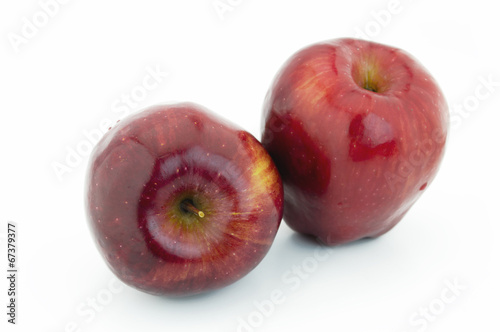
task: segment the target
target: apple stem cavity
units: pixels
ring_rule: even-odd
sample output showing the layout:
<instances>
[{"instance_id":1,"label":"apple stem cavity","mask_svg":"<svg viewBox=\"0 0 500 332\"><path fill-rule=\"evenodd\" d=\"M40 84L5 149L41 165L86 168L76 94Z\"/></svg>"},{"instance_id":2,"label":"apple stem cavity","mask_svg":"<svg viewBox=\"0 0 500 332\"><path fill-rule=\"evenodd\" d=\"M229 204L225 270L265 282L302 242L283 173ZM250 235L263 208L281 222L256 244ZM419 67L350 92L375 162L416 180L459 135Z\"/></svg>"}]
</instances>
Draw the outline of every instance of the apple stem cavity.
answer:
<instances>
[{"instance_id":1,"label":"apple stem cavity","mask_svg":"<svg viewBox=\"0 0 500 332\"><path fill-rule=\"evenodd\" d=\"M190 199L186 199L182 201L180 205L181 210L186 213L191 213L196 215L200 217L200 218L204 218L205 214L204 212L200 210L195 206L193 201Z\"/></svg>"},{"instance_id":2,"label":"apple stem cavity","mask_svg":"<svg viewBox=\"0 0 500 332\"><path fill-rule=\"evenodd\" d=\"M376 74L373 68L366 68L365 71L364 79L362 83L362 87L363 89L377 93L379 89L376 82Z\"/></svg>"},{"instance_id":3,"label":"apple stem cavity","mask_svg":"<svg viewBox=\"0 0 500 332\"><path fill-rule=\"evenodd\" d=\"M367 76L363 86L364 89L370 91L374 92L378 92L378 89L376 85L370 78L368 74L367 75Z\"/></svg>"},{"instance_id":4,"label":"apple stem cavity","mask_svg":"<svg viewBox=\"0 0 500 332\"><path fill-rule=\"evenodd\" d=\"M376 93L382 93L386 90L387 86L387 78L383 76L380 72L380 65L372 59L363 59L354 65L353 68L352 77L359 87L365 90L370 91Z\"/></svg>"}]
</instances>

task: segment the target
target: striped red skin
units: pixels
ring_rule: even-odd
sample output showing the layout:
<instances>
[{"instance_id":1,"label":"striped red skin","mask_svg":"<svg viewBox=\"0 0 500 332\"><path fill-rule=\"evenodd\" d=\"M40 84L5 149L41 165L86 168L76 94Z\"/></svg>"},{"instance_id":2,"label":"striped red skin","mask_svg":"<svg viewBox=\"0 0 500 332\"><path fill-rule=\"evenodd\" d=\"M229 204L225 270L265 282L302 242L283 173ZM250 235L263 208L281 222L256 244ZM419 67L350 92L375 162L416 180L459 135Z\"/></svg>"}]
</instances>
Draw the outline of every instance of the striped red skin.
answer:
<instances>
[{"instance_id":1,"label":"striped red skin","mask_svg":"<svg viewBox=\"0 0 500 332\"><path fill-rule=\"evenodd\" d=\"M284 220L293 230L315 236L325 244L335 245L384 234L396 225L434 179L444 152L448 123L448 109L441 91L431 76L417 61L401 50L371 42L349 39L339 39L306 47L290 58L277 75L265 100L263 116L263 145L271 155L281 173L285 194Z\"/></svg>"},{"instance_id":2,"label":"striped red skin","mask_svg":"<svg viewBox=\"0 0 500 332\"><path fill-rule=\"evenodd\" d=\"M283 206L283 193L281 181L277 170L268 154L252 135L218 118L199 106L192 104L178 104L150 108L126 119L110 130L97 145L91 158L86 188L86 207L90 228L100 252L110 268L122 281L140 290L157 295L182 296L196 294L231 284L251 271L263 258L271 246L282 218ZM184 209L180 205L187 198L204 213L203 218Z\"/></svg>"}]
</instances>

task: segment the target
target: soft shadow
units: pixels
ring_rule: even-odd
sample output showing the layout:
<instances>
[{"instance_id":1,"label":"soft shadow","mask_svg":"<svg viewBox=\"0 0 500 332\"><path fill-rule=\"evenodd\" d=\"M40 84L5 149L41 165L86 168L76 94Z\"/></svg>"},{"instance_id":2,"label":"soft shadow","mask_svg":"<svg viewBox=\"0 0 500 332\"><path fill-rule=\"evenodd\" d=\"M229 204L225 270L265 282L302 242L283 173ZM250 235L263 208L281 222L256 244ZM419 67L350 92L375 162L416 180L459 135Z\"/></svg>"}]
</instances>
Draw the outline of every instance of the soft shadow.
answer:
<instances>
[{"instance_id":1,"label":"soft shadow","mask_svg":"<svg viewBox=\"0 0 500 332\"><path fill-rule=\"evenodd\" d=\"M148 294L150 296L165 304L194 305L199 305L228 300L229 299L235 300L235 296L240 298L242 295L250 297L262 287L266 288L270 285L279 286L282 274L295 264L300 263L303 258L311 254L319 248L339 253L345 250L352 251L354 247L358 249L375 244L378 238L364 238L350 243L333 246L327 246L319 240L315 236L294 232L289 234L284 238L273 245L269 253L259 265L247 275L234 283L223 288L210 291L204 293L186 296L159 296Z\"/></svg>"},{"instance_id":2,"label":"soft shadow","mask_svg":"<svg viewBox=\"0 0 500 332\"><path fill-rule=\"evenodd\" d=\"M317 237L312 235L306 234L297 233L295 232L289 237L289 241L290 241L294 244L292 245L297 245L301 247L311 248L312 247L324 246L321 242Z\"/></svg>"},{"instance_id":3,"label":"soft shadow","mask_svg":"<svg viewBox=\"0 0 500 332\"><path fill-rule=\"evenodd\" d=\"M218 289L210 291L209 291L197 294L185 296L158 296L161 301L168 303L176 303L181 304L193 302L208 301L209 301L214 298L219 296L218 294L223 289ZM151 295L154 296L156 295Z\"/></svg>"},{"instance_id":4,"label":"soft shadow","mask_svg":"<svg viewBox=\"0 0 500 332\"><path fill-rule=\"evenodd\" d=\"M357 240L349 243L338 245L326 245L316 237L308 234L294 233L289 238L289 240L292 244L303 248L314 249L318 247L324 248L328 248L340 251L348 248L360 247L372 244L379 238L372 238L368 237Z\"/></svg>"}]
</instances>

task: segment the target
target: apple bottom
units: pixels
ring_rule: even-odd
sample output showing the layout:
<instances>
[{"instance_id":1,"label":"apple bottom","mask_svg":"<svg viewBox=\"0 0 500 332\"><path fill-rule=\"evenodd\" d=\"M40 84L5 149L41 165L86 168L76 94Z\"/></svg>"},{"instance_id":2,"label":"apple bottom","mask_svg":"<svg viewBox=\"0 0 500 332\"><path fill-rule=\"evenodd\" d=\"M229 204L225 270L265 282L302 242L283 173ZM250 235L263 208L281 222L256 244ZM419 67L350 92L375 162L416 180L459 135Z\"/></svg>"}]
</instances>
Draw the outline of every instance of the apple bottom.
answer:
<instances>
[{"instance_id":1,"label":"apple bottom","mask_svg":"<svg viewBox=\"0 0 500 332\"><path fill-rule=\"evenodd\" d=\"M285 194L284 220L291 229L302 234L315 238L324 245L333 246L340 245L367 238L377 238L387 233L399 223L406 213L408 209L395 216L389 213L390 217L383 219L385 221L361 219L356 220L351 217L345 218L345 214L349 215L351 213L346 209L341 209L331 208L326 212L321 208L312 208L309 199L302 200L298 199L295 194L293 199ZM306 205L311 206L307 210L300 207ZM346 222L336 222L336 220L349 220ZM332 204L325 204L331 207Z\"/></svg>"}]
</instances>

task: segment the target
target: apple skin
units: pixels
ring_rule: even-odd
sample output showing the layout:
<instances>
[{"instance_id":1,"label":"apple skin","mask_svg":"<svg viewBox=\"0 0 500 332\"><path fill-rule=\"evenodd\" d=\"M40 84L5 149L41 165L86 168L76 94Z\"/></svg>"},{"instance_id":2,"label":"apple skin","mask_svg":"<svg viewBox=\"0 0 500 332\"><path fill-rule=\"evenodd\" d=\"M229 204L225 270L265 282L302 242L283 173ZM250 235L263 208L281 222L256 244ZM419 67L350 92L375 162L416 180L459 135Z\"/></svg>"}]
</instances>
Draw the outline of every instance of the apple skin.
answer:
<instances>
[{"instance_id":1,"label":"apple skin","mask_svg":"<svg viewBox=\"0 0 500 332\"><path fill-rule=\"evenodd\" d=\"M402 50L371 42L346 38L323 42L302 49L287 61L276 76L264 102L262 143L272 157L281 174L285 193L284 221L295 231L314 236L326 245L337 245L368 237L377 237L387 232L397 224L433 180L443 157L448 127L448 108L442 93L435 81L420 63Z\"/></svg>"},{"instance_id":2,"label":"apple skin","mask_svg":"<svg viewBox=\"0 0 500 332\"><path fill-rule=\"evenodd\" d=\"M223 287L236 281L251 271L266 255L276 235L283 213L283 189L279 174L271 158L262 146L251 134L225 122L198 105L185 103L151 107L127 118L105 134L92 153L86 186L86 212L91 231L99 251L114 274L127 284L145 292L158 295L175 296L191 295ZM203 213L203 218L180 204L187 201Z\"/></svg>"}]
</instances>

